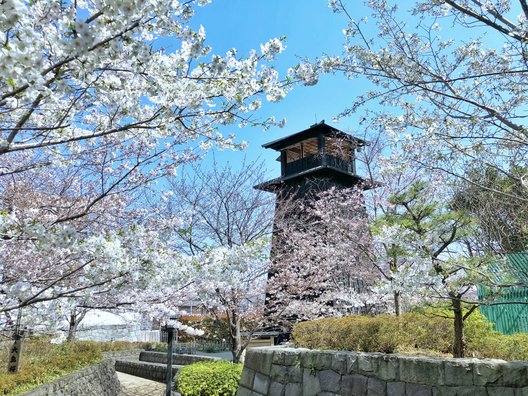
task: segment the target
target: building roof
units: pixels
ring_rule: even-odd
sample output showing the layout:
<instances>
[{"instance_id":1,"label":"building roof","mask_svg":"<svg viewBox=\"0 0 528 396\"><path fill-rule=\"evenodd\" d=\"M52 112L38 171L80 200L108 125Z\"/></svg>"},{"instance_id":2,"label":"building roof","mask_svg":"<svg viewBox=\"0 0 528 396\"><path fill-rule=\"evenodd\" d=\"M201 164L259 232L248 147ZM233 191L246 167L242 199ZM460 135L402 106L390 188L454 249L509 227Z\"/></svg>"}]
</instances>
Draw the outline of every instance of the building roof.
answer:
<instances>
[{"instance_id":1,"label":"building roof","mask_svg":"<svg viewBox=\"0 0 528 396\"><path fill-rule=\"evenodd\" d=\"M265 144L261 147L277 150L287 147L291 145L305 140L309 138L317 137L320 132L324 135L329 135L341 138L356 144L359 147L366 145L368 142L341 131L327 124L323 121L320 122L313 125L309 128L291 135L281 138Z\"/></svg>"},{"instance_id":2,"label":"building roof","mask_svg":"<svg viewBox=\"0 0 528 396\"><path fill-rule=\"evenodd\" d=\"M358 175L352 174L345 172L340 169L325 165L326 166L320 166L290 175L278 177L254 186L257 189L270 192L277 192L284 188L286 183L291 180L297 179L303 177L324 178L328 177L328 172L333 172L333 176L340 180L345 185L353 186L354 185L359 184L363 190L368 190L374 188L379 187L379 183L369 181Z\"/></svg>"}]
</instances>

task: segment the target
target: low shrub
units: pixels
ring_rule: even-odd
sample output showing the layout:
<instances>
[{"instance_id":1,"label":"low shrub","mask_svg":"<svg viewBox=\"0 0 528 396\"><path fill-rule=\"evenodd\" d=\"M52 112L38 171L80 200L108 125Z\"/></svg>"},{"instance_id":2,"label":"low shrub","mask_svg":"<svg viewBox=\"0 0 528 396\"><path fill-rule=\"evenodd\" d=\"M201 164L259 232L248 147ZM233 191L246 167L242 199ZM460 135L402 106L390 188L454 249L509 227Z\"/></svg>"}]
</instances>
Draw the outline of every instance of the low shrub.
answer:
<instances>
[{"instance_id":1,"label":"low shrub","mask_svg":"<svg viewBox=\"0 0 528 396\"><path fill-rule=\"evenodd\" d=\"M428 316L418 313L407 313L398 317L392 316L393 320L397 323L395 331L398 333L399 351L407 350L434 351L441 354L448 354L452 353L453 345L453 322L438 316Z\"/></svg>"},{"instance_id":2,"label":"low shrub","mask_svg":"<svg viewBox=\"0 0 528 396\"><path fill-rule=\"evenodd\" d=\"M47 349L45 343L38 341L32 345L31 341L24 343L21 356L21 365L18 373L14 374L0 373L0 395L7 395L16 394L22 391L28 390L79 369L101 361L101 350L93 345L79 344L75 344L71 346L67 344L58 345L48 344Z\"/></svg>"},{"instance_id":3,"label":"low shrub","mask_svg":"<svg viewBox=\"0 0 528 396\"><path fill-rule=\"evenodd\" d=\"M214 361L212 362L199 362L183 367L180 372L177 379L177 387L182 396L231 396L236 394L243 366L242 364L235 364L224 361Z\"/></svg>"},{"instance_id":4,"label":"low shrub","mask_svg":"<svg viewBox=\"0 0 528 396\"><path fill-rule=\"evenodd\" d=\"M339 318L328 318L307 322L303 322L295 326L292 332L296 343L303 347L315 349L325 349L354 350L367 352L376 351L381 351L389 353L394 352L398 343L397 338L393 332L396 323L391 316L385 315L381 315L376 317L354 316Z\"/></svg>"},{"instance_id":5,"label":"low shrub","mask_svg":"<svg viewBox=\"0 0 528 396\"><path fill-rule=\"evenodd\" d=\"M492 332L481 339L476 340L472 339L468 343L468 356L480 358L492 358L508 360L528 360L528 333L521 333L509 335L504 335L495 331Z\"/></svg>"},{"instance_id":6,"label":"low shrub","mask_svg":"<svg viewBox=\"0 0 528 396\"><path fill-rule=\"evenodd\" d=\"M451 354L453 347L453 322L447 309L429 308L420 312L407 313L400 316L380 315L375 317L359 316L352 316L340 318L328 318L300 323L293 327L292 334L295 342L298 346L314 349L328 349L369 352L382 352L423 353L431 355ZM466 355L470 357L487 358L497 358L507 360L528 360L528 334L504 335L492 329L492 325L476 310L465 320Z\"/></svg>"},{"instance_id":7,"label":"low shrub","mask_svg":"<svg viewBox=\"0 0 528 396\"><path fill-rule=\"evenodd\" d=\"M381 315L373 317L363 316L352 316L340 318L328 318L296 324L292 332L295 342L300 346L315 349L326 349L349 350L367 352L382 352L389 353L396 352L401 345L410 345L418 349L430 349L430 344L435 343L435 339L429 339L428 334L440 334L439 338L443 341L446 332L438 332L442 328L440 320L429 323L417 323L413 313L399 317L388 315ZM432 332L435 327L439 328Z\"/></svg>"}]
</instances>

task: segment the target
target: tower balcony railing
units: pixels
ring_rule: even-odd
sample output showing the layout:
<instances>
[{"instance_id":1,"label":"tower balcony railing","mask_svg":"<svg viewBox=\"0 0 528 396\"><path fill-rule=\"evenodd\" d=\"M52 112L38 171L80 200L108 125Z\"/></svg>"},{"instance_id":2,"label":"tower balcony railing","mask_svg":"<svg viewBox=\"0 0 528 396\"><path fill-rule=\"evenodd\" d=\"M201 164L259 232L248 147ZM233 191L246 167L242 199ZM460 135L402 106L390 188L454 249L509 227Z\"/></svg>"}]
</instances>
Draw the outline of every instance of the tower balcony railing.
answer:
<instances>
[{"instance_id":1,"label":"tower balcony railing","mask_svg":"<svg viewBox=\"0 0 528 396\"><path fill-rule=\"evenodd\" d=\"M322 155L314 155L306 157L300 159L286 164L284 177L322 166L326 166L340 170L350 174L355 174L355 164L353 160L348 161L328 154Z\"/></svg>"}]
</instances>

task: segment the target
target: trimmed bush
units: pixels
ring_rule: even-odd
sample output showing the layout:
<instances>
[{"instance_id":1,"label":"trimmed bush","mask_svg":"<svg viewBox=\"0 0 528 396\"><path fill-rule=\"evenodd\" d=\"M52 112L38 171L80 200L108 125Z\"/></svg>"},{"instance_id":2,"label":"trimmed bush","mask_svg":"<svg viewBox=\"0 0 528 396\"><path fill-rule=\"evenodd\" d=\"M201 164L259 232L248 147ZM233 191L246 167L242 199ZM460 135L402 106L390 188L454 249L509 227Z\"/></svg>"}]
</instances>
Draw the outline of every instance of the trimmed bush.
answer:
<instances>
[{"instance_id":1,"label":"trimmed bush","mask_svg":"<svg viewBox=\"0 0 528 396\"><path fill-rule=\"evenodd\" d=\"M177 381L178 390L182 396L231 396L236 394L243 366L242 364L234 364L224 361L217 361L213 362L200 362L189 365L182 368L178 376Z\"/></svg>"},{"instance_id":2,"label":"trimmed bush","mask_svg":"<svg viewBox=\"0 0 528 396\"><path fill-rule=\"evenodd\" d=\"M298 346L313 349L327 349L370 352L383 352L422 353L430 355L452 354L453 345L453 321L448 317L449 311L437 309L428 309L420 313L416 312L404 314L398 317L389 315L380 315L375 317L359 316L354 316L339 318L328 318L299 323L293 328L292 333L295 342ZM497 358L507 360L528 360L528 334L503 335L493 330L492 325L477 311L469 316L465 323L466 353L467 357L490 358Z\"/></svg>"},{"instance_id":3,"label":"trimmed bush","mask_svg":"<svg viewBox=\"0 0 528 396\"><path fill-rule=\"evenodd\" d=\"M381 315L373 317L363 316L352 316L340 318L328 318L296 324L292 332L295 342L300 346L315 349L331 349L370 352L379 352L392 353L400 350L402 345L424 350L435 349L445 353L449 352L450 342L445 332L449 332L449 323L441 318L436 318L429 320L416 320L422 318L416 314L406 314L399 317L388 315Z\"/></svg>"},{"instance_id":4,"label":"trimmed bush","mask_svg":"<svg viewBox=\"0 0 528 396\"><path fill-rule=\"evenodd\" d=\"M354 350L367 352L376 351L380 351L389 353L394 352L398 344L398 340L393 331L397 327L396 323L391 316L385 315L381 315L376 317L358 316L354 316L339 318L329 318L306 322L302 322L295 326L292 332L296 343L303 347L314 349L323 349Z\"/></svg>"},{"instance_id":5,"label":"trimmed bush","mask_svg":"<svg viewBox=\"0 0 528 396\"><path fill-rule=\"evenodd\" d=\"M470 338L468 344L469 355L473 357L482 358L494 358L508 360L528 360L528 333L521 333L509 335L504 335L495 331L493 331L479 339Z\"/></svg>"}]
</instances>

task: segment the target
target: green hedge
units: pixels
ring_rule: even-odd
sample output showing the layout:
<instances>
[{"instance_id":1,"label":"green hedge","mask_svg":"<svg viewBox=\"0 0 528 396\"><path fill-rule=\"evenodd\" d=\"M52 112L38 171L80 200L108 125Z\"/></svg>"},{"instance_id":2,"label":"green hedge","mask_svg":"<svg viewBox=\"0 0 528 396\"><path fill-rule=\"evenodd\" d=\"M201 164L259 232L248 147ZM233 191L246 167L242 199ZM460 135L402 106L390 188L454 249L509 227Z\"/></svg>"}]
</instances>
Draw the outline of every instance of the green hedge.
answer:
<instances>
[{"instance_id":1,"label":"green hedge","mask_svg":"<svg viewBox=\"0 0 528 396\"><path fill-rule=\"evenodd\" d=\"M398 317L390 315L380 315L375 317L359 316L354 316L339 318L328 318L299 323L294 328L292 332L295 342L298 346L313 349L326 349L391 353L395 352L410 353L422 353L434 355L451 354L453 347L453 321L440 316L449 315L449 311L429 309L420 313L407 313ZM503 335L493 330L492 325L478 312L474 312L465 322L465 335L467 346L466 355L470 357L487 358L496 358L508 360L528 360L528 334Z\"/></svg>"},{"instance_id":2,"label":"green hedge","mask_svg":"<svg viewBox=\"0 0 528 396\"><path fill-rule=\"evenodd\" d=\"M243 366L242 364L234 364L224 361L217 361L213 362L200 362L189 365L182 368L178 376L177 383L178 390L182 396L231 396L236 394Z\"/></svg>"}]
</instances>

